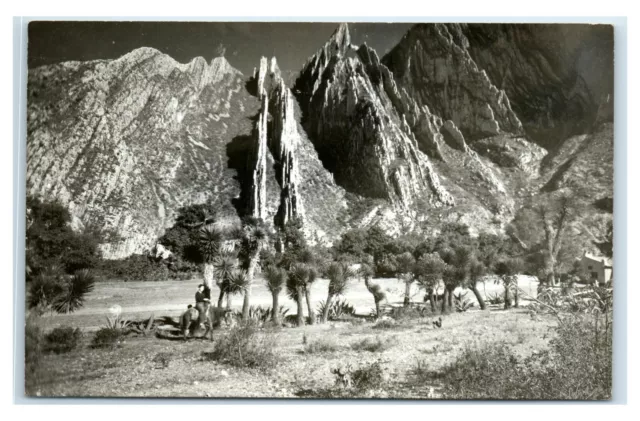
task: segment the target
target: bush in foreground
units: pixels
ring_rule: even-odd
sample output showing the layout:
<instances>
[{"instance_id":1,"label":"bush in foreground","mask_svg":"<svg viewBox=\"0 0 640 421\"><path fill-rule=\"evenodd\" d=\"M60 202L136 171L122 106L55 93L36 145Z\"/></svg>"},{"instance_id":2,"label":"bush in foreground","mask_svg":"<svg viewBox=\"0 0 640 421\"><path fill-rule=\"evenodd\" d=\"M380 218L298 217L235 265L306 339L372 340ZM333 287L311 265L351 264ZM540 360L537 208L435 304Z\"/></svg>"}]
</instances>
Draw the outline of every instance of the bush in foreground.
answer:
<instances>
[{"instance_id":1,"label":"bush in foreground","mask_svg":"<svg viewBox=\"0 0 640 421\"><path fill-rule=\"evenodd\" d=\"M105 327L98 330L95 334L92 341L91 346L93 348L117 348L120 344L124 334L123 330L116 328Z\"/></svg>"},{"instance_id":2,"label":"bush in foreground","mask_svg":"<svg viewBox=\"0 0 640 421\"><path fill-rule=\"evenodd\" d=\"M75 329L67 326L68 327L59 327L55 328L45 336L46 342L46 350L57 354L69 352L76 348L79 344L82 337L82 334L79 328Z\"/></svg>"},{"instance_id":3,"label":"bush in foreground","mask_svg":"<svg viewBox=\"0 0 640 421\"><path fill-rule=\"evenodd\" d=\"M252 368L267 369L275 366L277 362L277 340L274 334L265 334L260 332L255 321L249 320L235 326L227 333L217 340L213 351L204 353L204 359L212 361L216 361L242 368Z\"/></svg>"},{"instance_id":4,"label":"bush in foreground","mask_svg":"<svg viewBox=\"0 0 640 421\"><path fill-rule=\"evenodd\" d=\"M557 335L550 343L550 349L520 360L506 344L490 344L482 346L468 346L456 361L437 373L421 371L416 374L420 382L441 383L444 399L524 399L547 400L605 400L611 398L612 374L612 345L610 329L596 325L593 321L580 317L563 320L557 329Z\"/></svg>"}]
</instances>

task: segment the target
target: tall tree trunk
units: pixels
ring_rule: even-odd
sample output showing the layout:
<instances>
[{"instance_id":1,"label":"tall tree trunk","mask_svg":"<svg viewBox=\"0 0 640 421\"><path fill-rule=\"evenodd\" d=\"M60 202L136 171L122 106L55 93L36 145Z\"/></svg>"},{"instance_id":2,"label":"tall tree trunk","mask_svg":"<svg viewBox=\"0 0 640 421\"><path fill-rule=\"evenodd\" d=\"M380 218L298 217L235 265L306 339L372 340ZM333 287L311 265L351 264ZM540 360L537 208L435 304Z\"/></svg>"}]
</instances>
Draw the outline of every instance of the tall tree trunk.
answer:
<instances>
[{"instance_id":1,"label":"tall tree trunk","mask_svg":"<svg viewBox=\"0 0 640 421\"><path fill-rule=\"evenodd\" d=\"M518 281L517 277L515 277L514 282L515 287L514 296L514 306L515 308L519 308L519 296Z\"/></svg>"},{"instance_id":2,"label":"tall tree trunk","mask_svg":"<svg viewBox=\"0 0 640 421\"><path fill-rule=\"evenodd\" d=\"M471 289L475 296L479 304L481 310L485 310L486 309L486 305L481 293L479 291L477 287L477 283L476 282L472 282Z\"/></svg>"},{"instance_id":3,"label":"tall tree trunk","mask_svg":"<svg viewBox=\"0 0 640 421\"><path fill-rule=\"evenodd\" d=\"M322 318L322 323L326 323L328 321L328 317L331 305L331 303L333 296L330 292L327 297L326 303L323 311Z\"/></svg>"},{"instance_id":4,"label":"tall tree trunk","mask_svg":"<svg viewBox=\"0 0 640 421\"><path fill-rule=\"evenodd\" d=\"M206 263L204 264L203 273L203 283L209 290L213 290L214 280L214 268L212 263Z\"/></svg>"},{"instance_id":5,"label":"tall tree trunk","mask_svg":"<svg viewBox=\"0 0 640 421\"><path fill-rule=\"evenodd\" d=\"M224 292L221 288L218 299L218 308L222 308L224 296Z\"/></svg>"},{"instance_id":6,"label":"tall tree trunk","mask_svg":"<svg viewBox=\"0 0 640 421\"><path fill-rule=\"evenodd\" d=\"M297 287L297 301L296 299L297 307L297 325L299 326L303 326L304 324L304 311L303 296L303 292L301 287Z\"/></svg>"},{"instance_id":7,"label":"tall tree trunk","mask_svg":"<svg viewBox=\"0 0 640 421\"><path fill-rule=\"evenodd\" d=\"M444 290L442 302L441 307L441 311L443 314L447 312L447 307L448 297L449 293L447 288L445 286Z\"/></svg>"},{"instance_id":8,"label":"tall tree trunk","mask_svg":"<svg viewBox=\"0 0 640 421\"><path fill-rule=\"evenodd\" d=\"M378 319L381 315L380 304L380 300L374 298L375 302L376 316Z\"/></svg>"},{"instance_id":9,"label":"tall tree trunk","mask_svg":"<svg viewBox=\"0 0 640 421\"><path fill-rule=\"evenodd\" d=\"M255 272L257 266L259 254L259 249L253 253L253 254L249 256L249 263L247 272L247 276L248 284L245 290L244 294L244 298L242 312L242 316L243 320L248 320L249 318L250 301L253 281Z\"/></svg>"},{"instance_id":10,"label":"tall tree trunk","mask_svg":"<svg viewBox=\"0 0 640 421\"><path fill-rule=\"evenodd\" d=\"M454 293L454 289L456 288L450 289L452 288L447 288L448 293L447 297L448 307L449 311L453 311L454 307L453 303Z\"/></svg>"},{"instance_id":11,"label":"tall tree trunk","mask_svg":"<svg viewBox=\"0 0 640 421\"><path fill-rule=\"evenodd\" d=\"M313 310L311 302L310 289L310 285L306 287L304 292L305 294L306 301L308 310L309 324L311 325L315 324L315 314Z\"/></svg>"},{"instance_id":12,"label":"tall tree trunk","mask_svg":"<svg viewBox=\"0 0 640 421\"><path fill-rule=\"evenodd\" d=\"M506 279L503 282L505 290L504 293L504 308L505 310L510 309L512 305L511 301L510 284L510 280Z\"/></svg>"},{"instance_id":13,"label":"tall tree trunk","mask_svg":"<svg viewBox=\"0 0 640 421\"><path fill-rule=\"evenodd\" d=\"M432 312L435 313L436 311L437 294L435 288L432 288L429 294L430 294L430 304Z\"/></svg>"},{"instance_id":14,"label":"tall tree trunk","mask_svg":"<svg viewBox=\"0 0 640 421\"><path fill-rule=\"evenodd\" d=\"M406 279L404 280L405 284L405 291L403 305L406 307L410 305L411 289L411 285L412 283L410 279Z\"/></svg>"},{"instance_id":15,"label":"tall tree trunk","mask_svg":"<svg viewBox=\"0 0 640 421\"><path fill-rule=\"evenodd\" d=\"M280 291L276 291L278 292L272 292L272 312L271 319L274 325L279 326L280 326L281 322L280 320L279 305L279 295Z\"/></svg>"}]
</instances>

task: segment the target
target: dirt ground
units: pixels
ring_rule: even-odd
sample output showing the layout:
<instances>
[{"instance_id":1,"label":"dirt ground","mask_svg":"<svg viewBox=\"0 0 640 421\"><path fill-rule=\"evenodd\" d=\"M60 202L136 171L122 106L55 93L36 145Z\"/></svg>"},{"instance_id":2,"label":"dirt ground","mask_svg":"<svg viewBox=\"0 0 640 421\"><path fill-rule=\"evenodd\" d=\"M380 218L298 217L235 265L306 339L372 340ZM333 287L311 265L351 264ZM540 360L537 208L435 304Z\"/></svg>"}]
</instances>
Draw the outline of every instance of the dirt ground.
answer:
<instances>
[{"instance_id":1,"label":"dirt ground","mask_svg":"<svg viewBox=\"0 0 640 421\"><path fill-rule=\"evenodd\" d=\"M34 393L38 396L73 397L183 397L206 398L298 398L301 391L335 387L335 378L330 369L350 365L357 368L375 361L381 361L387 383L379 390L370 391L372 398L421 399L437 396L438 385L417 382L414 374L417 367L437 371L453 361L467 347L496 342L512 347L522 358L546 347L552 333L553 319L542 317L534 321L526 307L504 311L498 306L492 306L486 312L473 308L467 312L444 315L441 329L433 325L434 316L417 317L405 320L392 329L377 329L372 322L362 319L261 332L262 335L275 335L277 344L277 363L267 370L241 369L203 358L214 348L215 340L227 331L227 326L215 332L214 342L204 339L191 339L186 342L163 339L153 336L128 336L118 349L93 349L89 347L94 328L103 325L108 307L113 304L122 305L126 317L138 314L147 318L152 311L158 316L179 314L197 284L196 280L189 282L122 284L101 284L90 296L85 309L75 314L51 317L44 320L49 328L60 324L83 327L83 345L68 354L45 354L38 377L40 381ZM389 348L376 352L353 349L351 345L366 338L378 338L389 343ZM370 296L354 284L346 298L368 312ZM317 341L334 344L334 349L326 352L305 353L305 344ZM259 287L256 292L255 304L267 304L268 294ZM386 289L397 288L399 300L402 285L394 280L386 280ZM319 283L316 299L324 298ZM233 304L240 307L239 296Z\"/></svg>"}]
</instances>

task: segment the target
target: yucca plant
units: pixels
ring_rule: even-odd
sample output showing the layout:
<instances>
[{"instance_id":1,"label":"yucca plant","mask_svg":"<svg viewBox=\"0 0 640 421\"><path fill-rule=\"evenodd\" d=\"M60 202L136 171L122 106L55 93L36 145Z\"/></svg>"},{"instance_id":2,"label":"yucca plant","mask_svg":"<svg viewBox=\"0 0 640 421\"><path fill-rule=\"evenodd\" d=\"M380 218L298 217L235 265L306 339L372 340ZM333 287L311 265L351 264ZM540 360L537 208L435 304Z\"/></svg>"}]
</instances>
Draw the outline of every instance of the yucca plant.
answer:
<instances>
[{"instance_id":1,"label":"yucca plant","mask_svg":"<svg viewBox=\"0 0 640 421\"><path fill-rule=\"evenodd\" d=\"M243 268L246 272L247 278L247 284L244 290L243 311L243 319L249 319L249 314L251 291L256 268L259 262L260 253L268 238L268 232L261 218L247 217L243 221L241 227L237 227L232 230L232 236L238 239L240 244L239 257Z\"/></svg>"},{"instance_id":2,"label":"yucca plant","mask_svg":"<svg viewBox=\"0 0 640 421\"><path fill-rule=\"evenodd\" d=\"M290 298L296 302L297 308L297 325L300 326L304 325L304 309L303 300L305 296L305 291L307 288L310 280L315 280L316 275L315 271L309 265L302 263L294 263L288 274L287 281L287 292ZM312 315L310 312L309 316L311 320Z\"/></svg>"},{"instance_id":3,"label":"yucca plant","mask_svg":"<svg viewBox=\"0 0 640 421\"><path fill-rule=\"evenodd\" d=\"M287 274L285 270L272 265L271 265L264 269L264 275L267 287L272 295L272 309L279 309L279 295L285 285L287 277ZM280 314L276 311L271 314L273 323L278 325L282 322L279 318Z\"/></svg>"},{"instance_id":4,"label":"yucca plant","mask_svg":"<svg viewBox=\"0 0 640 421\"><path fill-rule=\"evenodd\" d=\"M64 291L56 298L53 304L54 309L59 313L69 313L74 311L83 306L86 294L90 293L95 288L95 278L87 269L82 269L71 276L66 278Z\"/></svg>"},{"instance_id":5,"label":"yucca plant","mask_svg":"<svg viewBox=\"0 0 640 421\"><path fill-rule=\"evenodd\" d=\"M220 292L218 300L218 307L222 307L223 299L226 291L224 285L226 285L228 278L237 268L237 258L232 252L224 252L214 258L212 263L213 267L213 271L216 277L218 286L220 288Z\"/></svg>"}]
</instances>

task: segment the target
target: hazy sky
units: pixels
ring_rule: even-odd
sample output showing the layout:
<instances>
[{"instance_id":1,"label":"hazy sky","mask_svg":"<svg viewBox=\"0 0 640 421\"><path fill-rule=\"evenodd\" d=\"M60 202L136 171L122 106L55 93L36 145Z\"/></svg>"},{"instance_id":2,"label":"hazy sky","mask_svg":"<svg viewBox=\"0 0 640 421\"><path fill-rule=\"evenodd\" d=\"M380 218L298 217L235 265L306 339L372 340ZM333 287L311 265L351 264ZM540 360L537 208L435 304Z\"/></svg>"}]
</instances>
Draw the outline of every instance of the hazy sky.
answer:
<instances>
[{"instance_id":1,"label":"hazy sky","mask_svg":"<svg viewBox=\"0 0 640 421\"><path fill-rule=\"evenodd\" d=\"M252 74L261 56L276 56L281 69L297 71L301 69L307 58L316 52L326 41L340 23L327 23L221 22L62 22L30 22L28 33L28 67L33 68L41 65L73 60L114 59L142 46L157 48L183 64L200 55L209 61L216 56L217 47L222 44L226 50L225 56L230 63L246 75ZM354 23L349 25L352 42L358 45L365 42L374 48L381 56L395 45L413 24L409 23Z\"/></svg>"}]
</instances>

